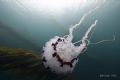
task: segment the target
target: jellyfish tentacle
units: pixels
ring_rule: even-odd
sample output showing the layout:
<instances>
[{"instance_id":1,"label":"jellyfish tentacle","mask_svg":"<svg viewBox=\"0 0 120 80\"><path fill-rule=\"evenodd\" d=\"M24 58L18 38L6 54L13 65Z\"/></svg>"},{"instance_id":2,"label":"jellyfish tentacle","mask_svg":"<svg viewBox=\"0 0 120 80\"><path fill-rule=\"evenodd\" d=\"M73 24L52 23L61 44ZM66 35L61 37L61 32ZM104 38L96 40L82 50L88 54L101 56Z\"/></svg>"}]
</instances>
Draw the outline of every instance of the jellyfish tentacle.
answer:
<instances>
[{"instance_id":1,"label":"jellyfish tentacle","mask_svg":"<svg viewBox=\"0 0 120 80\"><path fill-rule=\"evenodd\" d=\"M95 28L96 24L97 24L98 20L95 20L94 24L91 25L85 34L82 39L82 42L86 42L84 41L86 40L90 41L88 39L88 35L89 35L93 28Z\"/></svg>"},{"instance_id":2,"label":"jellyfish tentacle","mask_svg":"<svg viewBox=\"0 0 120 80\"><path fill-rule=\"evenodd\" d=\"M89 43L92 44L99 44L104 42L115 41L116 39L115 35L113 35L113 39L106 40L102 40L94 43Z\"/></svg>"},{"instance_id":3,"label":"jellyfish tentacle","mask_svg":"<svg viewBox=\"0 0 120 80\"><path fill-rule=\"evenodd\" d=\"M83 15L78 23L69 28L69 33L68 37L71 42L73 39L73 33L74 29L81 25L81 24L87 16L93 12L97 9L100 8L103 3L104 3L105 3L106 0L103 0L103 2L102 4L95 6L97 7L93 8L89 11ZM98 1L99 0L96 0L96 4Z\"/></svg>"},{"instance_id":4,"label":"jellyfish tentacle","mask_svg":"<svg viewBox=\"0 0 120 80\"><path fill-rule=\"evenodd\" d=\"M87 47L87 45L89 45L90 44L90 41L88 39L90 33L94 27L94 29L98 21L96 19L95 22L88 29L86 32L81 41L82 43L79 46L76 46L75 50L76 49L76 56L78 56L79 54L83 53L84 51L83 51ZM85 51L86 51L86 50Z\"/></svg>"},{"instance_id":5,"label":"jellyfish tentacle","mask_svg":"<svg viewBox=\"0 0 120 80\"><path fill-rule=\"evenodd\" d=\"M95 27L91 33L89 37L89 41L90 41L96 29L96 25Z\"/></svg>"},{"instance_id":6,"label":"jellyfish tentacle","mask_svg":"<svg viewBox=\"0 0 120 80\"><path fill-rule=\"evenodd\" d=\"M89 35L93 28L95 28L96 25L98 21L96 19L95 21L88 29L83 37L81 41L82 41L82 44L80 44L81 47L81 45L87 46L90 42L88 39Z\"/></svg>"},{"instance_id":7,"label":"jellyfish tentacle","mask_svg":"<svg viewBox=\"0 0 120 80\"><path fill-rule=\"evenodd\" d=\"M69 29L69 37L71 42L73 38L73 30L79 26L80 26L82 22L83 22L86 17L98 8L100 7L98 6L96 6L96 7L92 9L83 15L79 22L71 27Z\"/></svg>"},{"instance_id":8,"label":"jellyfish tentacle","mask_svg":"<svg viewBox=\"0 0 120 80\"><path fill-rule=\"evenodd\" d=\"M64 35L63 38L67 38L68 36L69 35Z\"/></svg>"},{"instance_id":9,"label":"jellyfish tentacle","mask_svg":"<svg viewBox=\"0 0 120 80\"><path fill-rule=\"evenodd\" d=\"M74 45L79 43L83 41L80 40L78 41L73 43Z\"/></svg>"},{"instance_id":10,"label":"jellyfish tentacle","mask_svg":"<svg viewBox=\"0 0 120 80\"><path fill-rule=\"evenodd\" d=\"M87 47L85 47L82 51L81 53L83 53L87 51Z\"/></svg>"}]
</instances>

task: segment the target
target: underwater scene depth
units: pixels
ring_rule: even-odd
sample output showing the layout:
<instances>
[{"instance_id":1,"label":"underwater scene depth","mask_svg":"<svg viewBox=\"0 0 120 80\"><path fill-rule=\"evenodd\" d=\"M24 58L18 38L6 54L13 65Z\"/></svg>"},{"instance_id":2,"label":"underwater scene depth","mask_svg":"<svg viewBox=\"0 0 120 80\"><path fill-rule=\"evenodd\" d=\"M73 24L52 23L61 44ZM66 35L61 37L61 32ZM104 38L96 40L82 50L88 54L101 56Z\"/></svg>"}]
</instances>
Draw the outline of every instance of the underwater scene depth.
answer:
<instances>
[{"instance_id":1,"label":"underwater scene depth","mask_svg":"<svg viewBox=\"0 0 120 80\"><path fill-rule=\"evenodd\" d=\"M120 22L120 0L0 0L0 80L120 80Z\"/></svg>"}]
</instances>

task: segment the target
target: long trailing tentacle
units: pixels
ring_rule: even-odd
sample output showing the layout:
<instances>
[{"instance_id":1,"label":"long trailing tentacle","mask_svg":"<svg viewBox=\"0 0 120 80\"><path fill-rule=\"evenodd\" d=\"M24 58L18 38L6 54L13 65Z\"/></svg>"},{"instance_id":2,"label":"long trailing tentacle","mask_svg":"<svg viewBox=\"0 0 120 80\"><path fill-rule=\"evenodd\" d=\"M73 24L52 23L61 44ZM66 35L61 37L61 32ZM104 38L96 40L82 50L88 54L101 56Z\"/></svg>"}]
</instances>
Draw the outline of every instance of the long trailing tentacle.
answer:
<instances>
[{"instance_id":1,"label":"long trailing tentacle","mask_svg":"<svg viewBox=\"0 0 120 80\"><path fill-rule=\"evenodd\" d=\"M113 39L106 40L102 40L94 43L90 43L90 45L93 44L99 44L105 42L109 42L117 40L116 39L115 35L113 35Z\"/></svg>"}]
</instances>

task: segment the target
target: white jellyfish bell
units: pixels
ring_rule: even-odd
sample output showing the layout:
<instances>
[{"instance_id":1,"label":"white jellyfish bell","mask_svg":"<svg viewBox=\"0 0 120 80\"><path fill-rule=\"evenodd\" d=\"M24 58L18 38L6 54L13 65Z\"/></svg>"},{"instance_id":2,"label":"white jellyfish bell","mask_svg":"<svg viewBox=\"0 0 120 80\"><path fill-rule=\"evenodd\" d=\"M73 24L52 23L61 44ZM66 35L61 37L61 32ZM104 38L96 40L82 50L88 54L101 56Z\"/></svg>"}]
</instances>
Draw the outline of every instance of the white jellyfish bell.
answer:
<instances>
[{"instance_id":1,"label":"white jellyfish bell","mask_svg":"<svg viewBox=\"0 0 120 80\"><path fill-rule=\"evenodd\" d=\"M89 44L89 38L88 40L89 35L91 32L95 27L97 23L97 20L95 20L95 21L88 29L85 34L80 41L73 43L72 44L73 36L73 30L81 24L85 18L87 16L92 12L98 8L100 7L98 6L97 6L91 10L87 13L86 12L78 23L71 27L70 27L69 31L69 35L67 35L63 37L56 36L48 41L47 43L46 41L45 47L43 47L44 52L43 52L42 56L43 60L43 63L46 68L51 70L52 71L58 74L65 74L70 73L74 70L75 66L78 61L78 56L85 51L87 47ZM75 46L76 43L80 43L79 46Z\"/></svg>"}]
</instances>

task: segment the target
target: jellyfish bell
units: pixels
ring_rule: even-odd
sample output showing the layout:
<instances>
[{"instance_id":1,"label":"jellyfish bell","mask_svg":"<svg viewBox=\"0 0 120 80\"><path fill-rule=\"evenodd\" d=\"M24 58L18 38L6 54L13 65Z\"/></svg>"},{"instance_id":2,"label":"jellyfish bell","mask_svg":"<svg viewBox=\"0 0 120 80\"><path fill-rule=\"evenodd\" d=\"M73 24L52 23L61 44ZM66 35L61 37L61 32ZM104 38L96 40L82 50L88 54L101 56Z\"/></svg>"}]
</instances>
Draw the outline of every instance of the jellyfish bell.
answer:
<instances>
[{"instance_id":1,"label":"jellyfish bell","mask_svg":"<svg viewBox=\"0 0 120 80\"><path fill-rule=\"evenodd\" d=\"M75 50L75 46L65 38L57 36L51 39L51 40L47 42L44 48L44 52L43 56L46 60L46 63L45 61L43 62L46 68L48 67L52 70L50 71L53 71L57 73L67 73L72 72L75 66L78 61L77 56L73 55L76 53Z\"/></svg>"}]
</instances>

